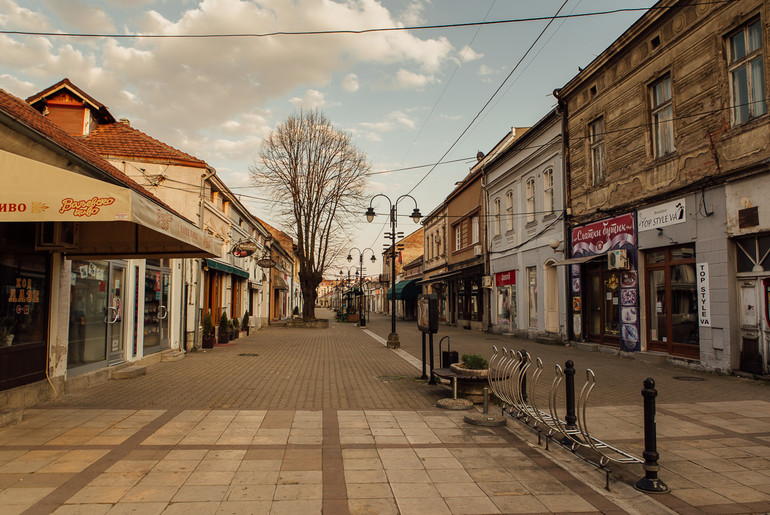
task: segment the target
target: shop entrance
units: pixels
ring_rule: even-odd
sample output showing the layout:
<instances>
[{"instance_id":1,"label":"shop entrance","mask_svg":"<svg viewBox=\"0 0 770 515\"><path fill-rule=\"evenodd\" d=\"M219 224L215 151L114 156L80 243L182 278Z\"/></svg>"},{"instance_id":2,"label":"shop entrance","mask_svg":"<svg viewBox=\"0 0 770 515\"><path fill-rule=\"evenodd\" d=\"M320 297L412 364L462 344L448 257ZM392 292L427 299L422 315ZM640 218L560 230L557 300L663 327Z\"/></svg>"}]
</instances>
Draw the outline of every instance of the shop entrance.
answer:
<instances>
[{"instance_id":1,"label":"shop entrance","mask_svg":"<svg viewBox=\"0 0 770 515\"><path fill-rule=\"evenodd\" d=\"M109 354L108 359L110 365L116 365L124 362L125 358L124 346L123 299L123 295L125 286L126 270L124 265L111 264L111 268L109 280L108 306L105 316L105 322L107 326L107 341L109 345Z\"/></svg>"},{"instance_id":2,"label":"shop entrance","mask_svg":"<svg viewBox=\"0 0 770 515\"><path fill-rule=\"evenodd\" d=\"M168 265L168 260L156 261L151 265L152 261L148 259L145 274L144 321L144 333L143 344L144 354L154 353L169 347L169 300L171 271Z\"/></svg>"},{"instance_id":3,"label":"shop entrance","mask_svg":"<svg viewBox=\"0 0 770 515\"><path fill-rule=\"evenodd\" d=\"M589 341L615 346L620 346L619 288L620 284L620 272L612 270L606 270L596 265L588 265L586 272L586 297L587 307L586 333Z\"/></svg>"},{"instance_id":4,"label":"shop entrance","mask_svg":"<svg viewBox=\"0 0 770 515\"><path fill-rule=\"evenodd\" d=\"M736 249L739 295L741 345L739 366L741 370L762 375L770 373L770 235L765 234L736 241Z\"/></svg>"}]
</instances>

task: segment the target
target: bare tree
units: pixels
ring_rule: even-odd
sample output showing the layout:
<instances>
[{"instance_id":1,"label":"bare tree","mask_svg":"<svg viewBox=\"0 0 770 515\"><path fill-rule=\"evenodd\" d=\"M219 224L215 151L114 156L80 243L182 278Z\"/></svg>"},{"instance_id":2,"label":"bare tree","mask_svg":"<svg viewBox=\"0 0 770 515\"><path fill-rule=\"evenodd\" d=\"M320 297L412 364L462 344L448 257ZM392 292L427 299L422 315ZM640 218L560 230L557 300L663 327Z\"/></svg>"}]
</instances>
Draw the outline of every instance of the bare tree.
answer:
<instances>
[{"instance_id":1,"label":"bare tree","mask_svg":"<svg viewBox=\"0 0 770 515\"><path fill-rule=\"evenodd\" d=\"M349 135L335 129L325 115L317 110L291 115L273 131L262 143L257 164L249 169L257 185L270 193L275 202L272 214L291 236L296 237L300 284L303 297L303 320L313 320L318 286L322 281L324 272L333 260L344 242L345 229L363 210L364 199L363 194L369 167L366 156L353 145Z\"/></svg>"}]
</instances>

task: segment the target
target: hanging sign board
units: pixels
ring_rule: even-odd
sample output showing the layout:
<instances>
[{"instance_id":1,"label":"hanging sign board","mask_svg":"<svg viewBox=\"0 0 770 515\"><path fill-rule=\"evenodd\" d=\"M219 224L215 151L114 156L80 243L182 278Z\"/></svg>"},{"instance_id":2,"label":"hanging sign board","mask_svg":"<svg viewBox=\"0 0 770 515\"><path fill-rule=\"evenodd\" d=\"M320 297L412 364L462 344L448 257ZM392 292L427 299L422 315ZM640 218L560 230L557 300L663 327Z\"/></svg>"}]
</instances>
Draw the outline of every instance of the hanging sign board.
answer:
<instances>
[{"instance_id":1,"label":"hanging sign board","mask_svg":"<svg viewBox=\"0 0 770 515\"><path fill-rule=\"evenodd\" d=\"M244 242L240 242L234 246L231 252L235 257L246 257L251 255L255 253L257 249L256 243L251 241L246 241Z\"/></svg>"}]
</instances>

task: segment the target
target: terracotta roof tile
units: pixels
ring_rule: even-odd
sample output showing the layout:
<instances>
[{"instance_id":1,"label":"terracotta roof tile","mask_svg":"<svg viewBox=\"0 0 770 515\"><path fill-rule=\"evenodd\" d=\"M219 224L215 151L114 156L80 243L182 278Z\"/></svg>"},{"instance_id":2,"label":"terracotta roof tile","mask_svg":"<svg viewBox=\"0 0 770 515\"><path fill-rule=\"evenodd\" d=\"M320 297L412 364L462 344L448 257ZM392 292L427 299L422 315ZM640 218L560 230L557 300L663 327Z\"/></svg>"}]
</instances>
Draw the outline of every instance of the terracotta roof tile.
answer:
<instances>
[{"instance_id":1,"label":"terracotta roof tile","mask_svg":"<svg viewBox=\"0 0 770 515\"><path fill-rule=\"evenodd\" d=\"M150 192L130 178L103 158L92 148L70 135L58 126L47 119L27 103L0 88L0 110L15 119L21 124L37 132L46 138L92 165L124 185L132 189L178 215L178 214Z\"/></svg>"},{"instance_id":2,"label":"terracotta roof tile","mask_svg":"<svg viewBox=\"0 0 770 515\"><path fill-rule=\"evenodd\" d=\"M186 166L201 167L207 167L206 162L157 140L138 130L124 123L118 122L100 125L84 139L87 145L100 154L109 158L124 158L158 160Z\"/></svg>"}]
</instances>

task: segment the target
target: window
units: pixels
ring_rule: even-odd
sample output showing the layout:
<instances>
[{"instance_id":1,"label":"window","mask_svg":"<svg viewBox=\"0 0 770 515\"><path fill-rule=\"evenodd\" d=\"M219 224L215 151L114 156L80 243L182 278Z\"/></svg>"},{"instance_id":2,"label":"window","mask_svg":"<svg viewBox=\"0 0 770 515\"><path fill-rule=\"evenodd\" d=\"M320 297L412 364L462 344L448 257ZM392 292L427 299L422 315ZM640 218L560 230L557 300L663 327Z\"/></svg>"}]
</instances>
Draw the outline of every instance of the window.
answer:
<instances>
[{"instance_id":1,"label":"window","mask_svg":"<svg viewBox=\"0 0 770 515\"><path fill-rule=\"evenodd\" d=\"M514 226L513 223L513 192L509 190L506 194L506 231L512 231Z\"/></svg>"},{"instance_id":2,"label":"window","mask_svg":"<svg viewBox=\"0 0 770 515\"><path fill-rule=\"evenodd\" d=\"M767 113L764 88L761 23L758 19L749 23L728 38L728 67L732 97L734 124L742 124L753 118Z\"/></svg>"},{"instance_id":3,"label":"window","mask_svg":"<svg viewBox=\"0 0 770 515\"><path fill-rule=\"evenodd\" d=\"M543 174L543 209L547 214L554 211L554 206L553 177L553 169L549 169L545 170Z\"/></svg>"},{"instance_id":4,"label":"window","mask_svg":"<svg viewBox=\"0 0 770 515\"><path fill-rule=\"evenodd\" d=\"M589 125L589 138L591 154L591 173L592 185L596 185L602 183L605 178L605 171L604 167L605 155L604 134L605 136L604 122L602 116Z\"/></svg>"},{"instance_id":5,"label":"window","mask_svg":"<svg viewBox=\"0 0 770 515\"><path fill-rule=\"evenodd\" d=\"M472 239L471 243L476 243L480 241L480 236L479 217L474 215L471 219L471 231Z\"/></svg>"},{"instance_id":6,"label":"window","mask_svg":"<svg viewBox=\"0 0 770 515\"><path fill-rule=\"evenodd\" d=\"M494 200L494 235L499 236L501 232L501 225L500 221L501 211L501 207L500 198Z\"/></svg>"},{"instance_id":7,"label":"window","mask_svg":"<svg viewBox=\"0 0 770 515\"><path fill-rule=\"evenodd\" d=\"M537 282L536 267L527 267L528 302L528 323L529 327L537 327Z\"/></svg>"},{"instance_id":8,"label":"window","mask_svg":"<svg viewBox=\"0 0 770 515\"><path fill-rule=\"evenodd\" d=\"M653 147L653 154L656 159L674 151L674 135L671 78L669 74L667 76L653 84L650 90L651 98L651 120Z\"/></svg>"},{"instance_id":9,"label":"window","mask_svg":"<svg viewBox=\"0 0 770 515\"><path fill-rule=\"evenodd\" d=\"M526 196L527 218L527 222L531 222L535 220L535 178L529 178L526 183Z\"/></svg>"}]
</instances>

